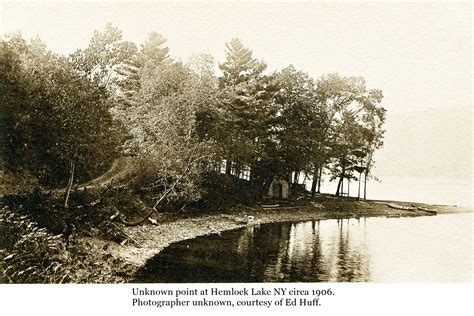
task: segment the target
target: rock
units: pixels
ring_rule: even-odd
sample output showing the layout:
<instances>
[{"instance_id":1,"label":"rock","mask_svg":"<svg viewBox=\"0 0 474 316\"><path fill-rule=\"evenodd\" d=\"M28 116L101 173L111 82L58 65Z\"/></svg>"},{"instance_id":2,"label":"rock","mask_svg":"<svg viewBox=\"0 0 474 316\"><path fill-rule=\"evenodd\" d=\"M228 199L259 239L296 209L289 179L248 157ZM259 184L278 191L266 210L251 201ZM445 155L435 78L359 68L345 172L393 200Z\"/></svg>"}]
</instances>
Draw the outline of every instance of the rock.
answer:
<instances>
[{"instance_id":1,"label":"rock","mask_svg":"<svg viewBox=\"0 0 474 316\"><path fill-rule=\"evenodd\" d=\"M157 220L153 219L149 217L148 219L151 224L154 225L158 225L158 224Z\"/></svg>"}]
</instances>

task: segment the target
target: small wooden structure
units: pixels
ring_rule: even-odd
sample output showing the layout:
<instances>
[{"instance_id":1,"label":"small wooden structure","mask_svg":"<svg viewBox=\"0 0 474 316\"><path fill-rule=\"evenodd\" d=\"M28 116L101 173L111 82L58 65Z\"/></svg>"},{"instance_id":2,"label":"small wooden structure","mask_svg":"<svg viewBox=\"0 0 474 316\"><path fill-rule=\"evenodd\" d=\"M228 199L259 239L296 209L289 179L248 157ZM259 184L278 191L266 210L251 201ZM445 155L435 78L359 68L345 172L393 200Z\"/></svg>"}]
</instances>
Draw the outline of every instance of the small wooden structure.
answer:
<instances>
[{"instance_id":1,"label":"small wooden structure","mask_svg":"<svg viewBox=\"0 0 474 316\"><path fill-rule=\"evenodd\" d=\"M288 199L289 197L289 182L276 176L273 176L273 178L269 186L268 191L268 196L274 198Z\"/></svg>"}]
</instances>

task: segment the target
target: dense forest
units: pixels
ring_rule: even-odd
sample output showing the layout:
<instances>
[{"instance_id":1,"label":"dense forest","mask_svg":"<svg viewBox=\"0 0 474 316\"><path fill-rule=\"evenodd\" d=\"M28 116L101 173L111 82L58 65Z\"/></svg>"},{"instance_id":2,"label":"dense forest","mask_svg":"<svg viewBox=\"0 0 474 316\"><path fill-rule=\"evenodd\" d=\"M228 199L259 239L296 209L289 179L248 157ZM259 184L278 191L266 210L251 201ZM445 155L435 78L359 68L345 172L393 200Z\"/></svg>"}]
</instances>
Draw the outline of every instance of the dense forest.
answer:
<instances>
[{"instance_id":1,"label":"dense forest","mask_svg":"<svg viewBox=\"0 0 474 316\"><path fill-rule=\"evenodd\" d=\"M311 181L311 195L319 194L324 176L338 182L336 196L344 195L344 185L352 181L358 182L358 198L365 198L368 181L373 178L374 152L383 145L385 110L381 105L383 96L380 90L367 88L363 78L328 74L315 79L292 65L270 73L265 62L259 59L237 38L225 43L225 60L216 63L211 55L195 55L187 62L173 58L162 35L151 32L145 42L138 45L123 39L120 29L108 24L103 31L95 31L87 47L65 56L52 53L40 39L26 40L19 34L10 34L0 42L0 75L1 117L0 148L2 211L0 215L2 267L5 282L67 282L98 281L93 268L70 266L88 254L77 250L73 236L83 234L100 235L113 239L123 233L122 225L141 225L153 212L204 211L240 204L251 205L263 200L274 177L288 181L292 190L304 190L304 183ZM85 185L117 166L117 173L102 185ZM74 248L75 259L59 260L58 255L64 248Z\"/></svg>"}]
</instances>

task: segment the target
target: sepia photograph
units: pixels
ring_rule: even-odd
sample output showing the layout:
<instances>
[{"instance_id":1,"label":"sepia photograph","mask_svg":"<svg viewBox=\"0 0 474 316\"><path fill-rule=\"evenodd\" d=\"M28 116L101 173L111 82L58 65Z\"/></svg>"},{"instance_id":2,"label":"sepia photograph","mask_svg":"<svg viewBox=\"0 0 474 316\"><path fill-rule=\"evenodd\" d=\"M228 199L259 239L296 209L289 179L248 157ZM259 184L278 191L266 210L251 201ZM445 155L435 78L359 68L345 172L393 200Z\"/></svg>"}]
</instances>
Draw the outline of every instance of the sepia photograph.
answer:
<instances>
[{"instance_id":1,"label":"sepia photograph","mask_svg":"<svg viewBox=\"0 0 474 316\"><path fill-rule=\"evenodd\" d=\"M250 2L107 2L0 1L0 288L15 284L199 284L270 283L469 284L473 283L472 98L472 3L435 2L410 3Z\"/></svg>"}]
</instances>

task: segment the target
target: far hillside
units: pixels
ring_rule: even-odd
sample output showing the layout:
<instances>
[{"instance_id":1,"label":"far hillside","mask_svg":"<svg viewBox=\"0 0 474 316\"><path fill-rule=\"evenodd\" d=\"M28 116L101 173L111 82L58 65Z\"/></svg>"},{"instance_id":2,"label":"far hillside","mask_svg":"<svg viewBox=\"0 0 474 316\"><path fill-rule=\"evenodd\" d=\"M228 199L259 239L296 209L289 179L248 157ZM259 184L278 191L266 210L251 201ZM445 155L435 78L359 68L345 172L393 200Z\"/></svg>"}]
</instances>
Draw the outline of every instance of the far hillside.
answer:
<instances>
[{"instance_id":1,"label":"far hillside","mask_svg":"<svg viewBox=\"0 0 474 316\"><path fill-rule=\"evenodd\" d=\"M377 153L375 158L377 162L375 174L380 178L389 177L440 178L449 181L472 182L471 168L472 158L472 110L469 105L449 108L434 108L424 111L418 111L399 113L390 111L387 115L384 147ZM459 157L471 157L471 159L463 159Z\"/></svg>"}]
</instances>

